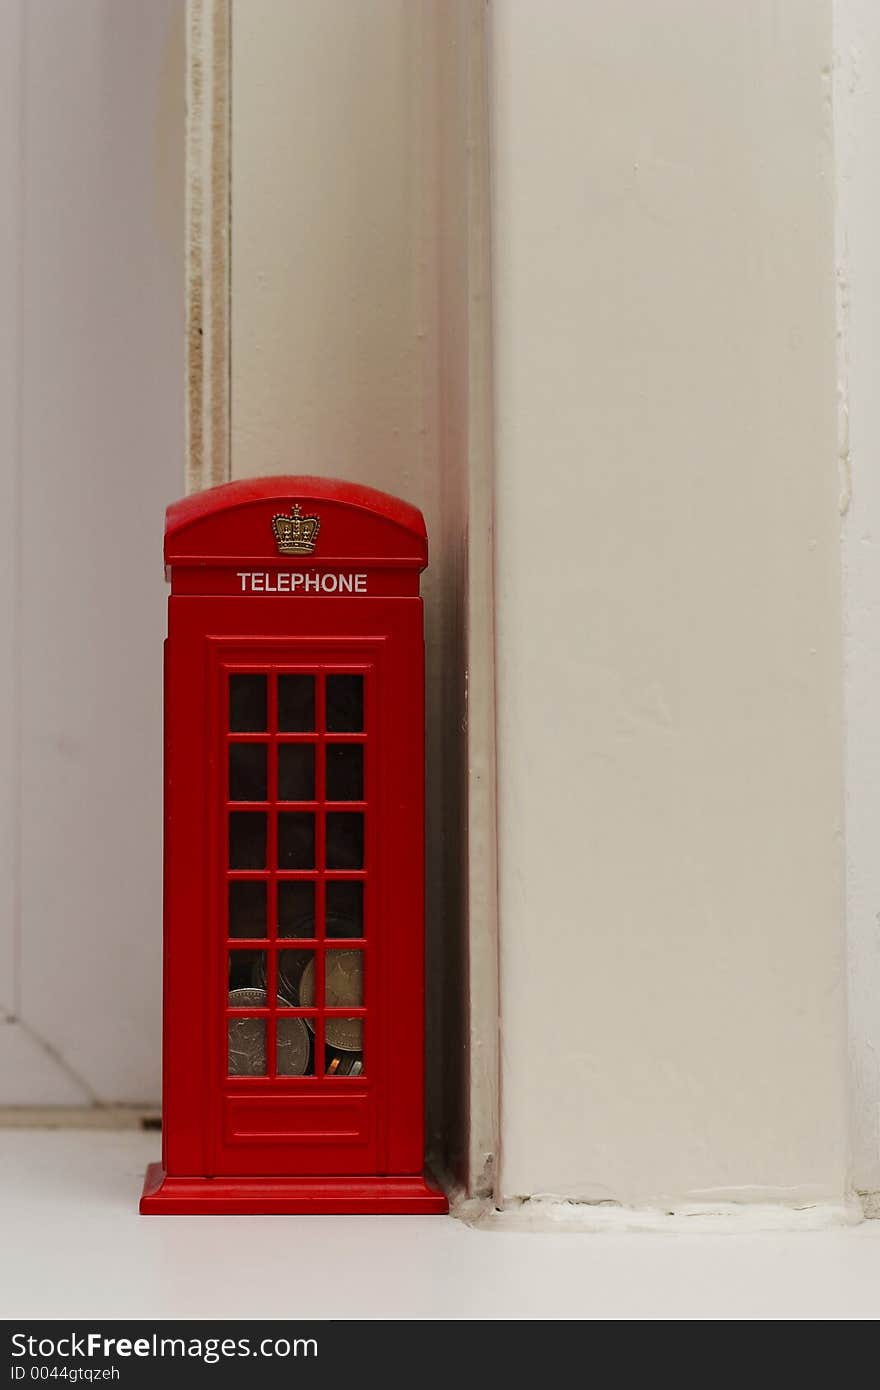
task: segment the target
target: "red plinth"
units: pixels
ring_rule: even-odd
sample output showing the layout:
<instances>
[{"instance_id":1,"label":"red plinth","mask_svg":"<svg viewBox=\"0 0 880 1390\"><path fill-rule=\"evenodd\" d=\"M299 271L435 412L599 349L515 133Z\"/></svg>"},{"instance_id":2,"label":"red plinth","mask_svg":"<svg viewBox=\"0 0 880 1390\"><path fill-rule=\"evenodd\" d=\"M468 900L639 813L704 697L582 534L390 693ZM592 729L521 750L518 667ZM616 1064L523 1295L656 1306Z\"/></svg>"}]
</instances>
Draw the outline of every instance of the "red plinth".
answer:
<instances>
[{"instance_id":1,"label":"red plinth","mask_svg":"<svg viewBox=\"0 0 880 1390\"><path fill-rule=\"evenodd\" d=\"M141 1214L195 1215L312 1214L446 1214L449 1204L443 1192L423 1176L395 1176L354 1178L286 1177L264 1178L173 1178L166 1175L159 1163L148 1166L140 1207Z\"/></svg>"}]
</instances>

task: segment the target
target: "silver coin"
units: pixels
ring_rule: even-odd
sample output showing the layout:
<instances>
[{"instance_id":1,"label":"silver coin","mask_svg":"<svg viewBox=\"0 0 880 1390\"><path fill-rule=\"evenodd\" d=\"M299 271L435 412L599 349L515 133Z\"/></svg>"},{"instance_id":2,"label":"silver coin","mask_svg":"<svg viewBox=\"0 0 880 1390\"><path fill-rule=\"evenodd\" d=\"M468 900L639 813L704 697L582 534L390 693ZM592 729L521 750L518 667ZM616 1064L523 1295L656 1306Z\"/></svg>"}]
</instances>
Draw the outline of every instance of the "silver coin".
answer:
<instances>
[{"instance_id":1,"label":"silver coin","mask_svg":"<svg viewBox=\"0 0 880 1390\"><path fill-rule=\"evenodd\" d=\"M267 996L265 988L251 987L242 987L229 990L228 1005L232 1008L267 1008Z\"/></svg>"},{"instance_id":2,"label":"silver coin","mask_svg":"<svg viewBox=\"0 0 880 1390\"><path fill-rule=\"evenodd\" d=\"M325 1021L325 1037L328 1044L340 1051L358 1053L362 1051L363 1045L363 1018L327 1017Z\"/></svg>"},{"instance_id":3,"label":"silver coin","mask_svg":"<svg viewBox=\"0 0 880 1390\"><path fill-rule=\"evenodd\" d=\"M279 1007L295 1007L299 997L299 983L307 964L312 958L312 952L300 950L280 950L277 956L277 987ZM261 953L260 958L254 967L253 977L256 987L265 988L267 984L267 970L265 953Z\"/></svg>"},{"instance_id":4,"label":"silver coin","mask_svg":"<svg viewBox=\"0 0 880 1390\"><path fill-rule=\"evenodd\" d=\"M358 950L331 950L325 954L325 1002L327 1007L360 1007L363 999L363 953ZM363 1048L363 1020L328 1016L325 1020L325 1039L329 1045L341 1051L358 1052ZM303 1007L313 1007L315 999L315 963L311 960L302 976L299 992L300 1002ZM314 1020L308 1019L309 1028L314 1028Z\"/></svg>"},{"instance_id":5,"label":"silver coin","mask_svg":"<svg viewBox=\"0 0 880 1390\"><path fill-rule=\"evenodd\" d=\"M303 1075L308 1067L310 1052L310 1037L304 1021L301 1017L279 1017L277 1023L277 1058L276 1075L281 1076L294 1076Z\"/></svg>"},{"instance_id":6,"label":"silver coin","mask_svg":"<svg viewBox=\"0 0 880 1390\"><path fill-rule=\"evenodd\" d=\"M234 1076L266 1075L266 1019L248 1018L228 1019L228 1075ZM265 1008L267 1001L266 990L246 987L229 990L228 1000L229 1006L235 1008Z\"/></svg>"}]
</instances>

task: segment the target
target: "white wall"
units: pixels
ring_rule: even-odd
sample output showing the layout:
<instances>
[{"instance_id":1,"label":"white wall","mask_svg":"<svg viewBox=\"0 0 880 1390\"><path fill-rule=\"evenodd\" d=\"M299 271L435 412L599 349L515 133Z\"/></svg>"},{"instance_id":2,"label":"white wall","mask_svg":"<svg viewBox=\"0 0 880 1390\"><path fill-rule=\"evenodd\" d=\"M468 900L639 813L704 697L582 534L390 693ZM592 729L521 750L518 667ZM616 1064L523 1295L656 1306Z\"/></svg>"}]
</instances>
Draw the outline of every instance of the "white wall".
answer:
<instances>
[{"instance_id":1,"label":"white wall","mask_svg":"<svg viewBox=\"0 0 880 1390\"><path fill-rule=\"evenodd\" d=\"M0 782L3 796L0 937L0 1105L156 1101L159 1090L161 908L161 646L164 627L163 506L183 484L183 4L171 0L9 0L0 7L0 203L2 207L0 429L3 452L0 554L3 568Z\"/></svg>"},{"instance_id":2,"label":"white wall","mask_svg":"<svg viewBox=\"0 0 880 1390\"><path fill-rule=\"evenodd\" d=\"M499 765L502 1036L502 1195L550 1193L596 1200L839 1197L848 1182L842 897L839 527L836 451L830 7L821 0L671 0L610 6L598 0L554 0L551 12L526 0L500 0L491 8L497 460Z\"/></svg>"},{"instance_id":3,"label":"white wall","mask_svg":"<svg viewBox=\"0 0 880 1390\"><path fill-rule=\"evenodd\" d=\"M880 8L871 0L835 0L835 143L838 204L839 366L844 567L847 778L846 819L854 1182L860 1190L880 1191L880 834L880 465L880 141Z\"/></svg>"}]
</instances>

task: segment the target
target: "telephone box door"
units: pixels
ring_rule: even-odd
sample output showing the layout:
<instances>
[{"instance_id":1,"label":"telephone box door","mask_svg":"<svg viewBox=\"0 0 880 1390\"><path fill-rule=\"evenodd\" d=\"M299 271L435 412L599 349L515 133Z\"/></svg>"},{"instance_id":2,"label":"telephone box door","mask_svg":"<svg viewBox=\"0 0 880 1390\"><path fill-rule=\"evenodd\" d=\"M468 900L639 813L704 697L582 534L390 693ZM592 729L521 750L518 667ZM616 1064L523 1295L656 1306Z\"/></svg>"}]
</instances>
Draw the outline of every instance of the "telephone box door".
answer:
<instances>
[{"instance_id":1,"label":"telephone box door","mask_svg":"<svg viewBox=\"0 0 880 1390\"><path fill-rule=\"evenodd\" d=\"M193 946L185 979L173 986L190 1000L170 1010L171 1029L189 1034L185 1048L170 1040L176 1076L167 1078L189 1120L188 1141L208 1136L202 1170L211 1175L379 1174L422 1171L422 942L418 924L422 909L422 671L421 600L373 603L368 599L318 601L300 614L295 638L284 602L262 604L260 637L218 636L231 617L229 601L183 597L168 645L169 676L187 695L168 729L172 766L203 756L208 773L202 785L206 875L200 880L186 860L170 866L172 888L190 916L183 934ZM329 604L336 629L366 634L337 638L326 634ZM244 628L254 611L248 600L235 600Z\"/></svg>"}]
</instances>

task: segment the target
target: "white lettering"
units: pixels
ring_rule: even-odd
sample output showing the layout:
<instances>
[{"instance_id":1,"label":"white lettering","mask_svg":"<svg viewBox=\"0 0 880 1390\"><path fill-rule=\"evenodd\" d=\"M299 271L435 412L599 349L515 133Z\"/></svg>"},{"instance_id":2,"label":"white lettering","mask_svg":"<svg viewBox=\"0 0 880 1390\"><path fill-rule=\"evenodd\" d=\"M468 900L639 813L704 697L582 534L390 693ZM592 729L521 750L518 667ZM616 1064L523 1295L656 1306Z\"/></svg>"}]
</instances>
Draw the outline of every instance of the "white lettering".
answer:
<instances>
[{"instance_id":1,"label":"white lettering","mask_svg":"<svg viewBox=\"0 0 880 1390\"><path fill-rule=\"evenodd\" d=\"M237 571L236 575L240 582L241 592L277 594L302 592L309 593L366 593L368 575L364 573L285 571Z\"/></svg>"}]
</instances>

